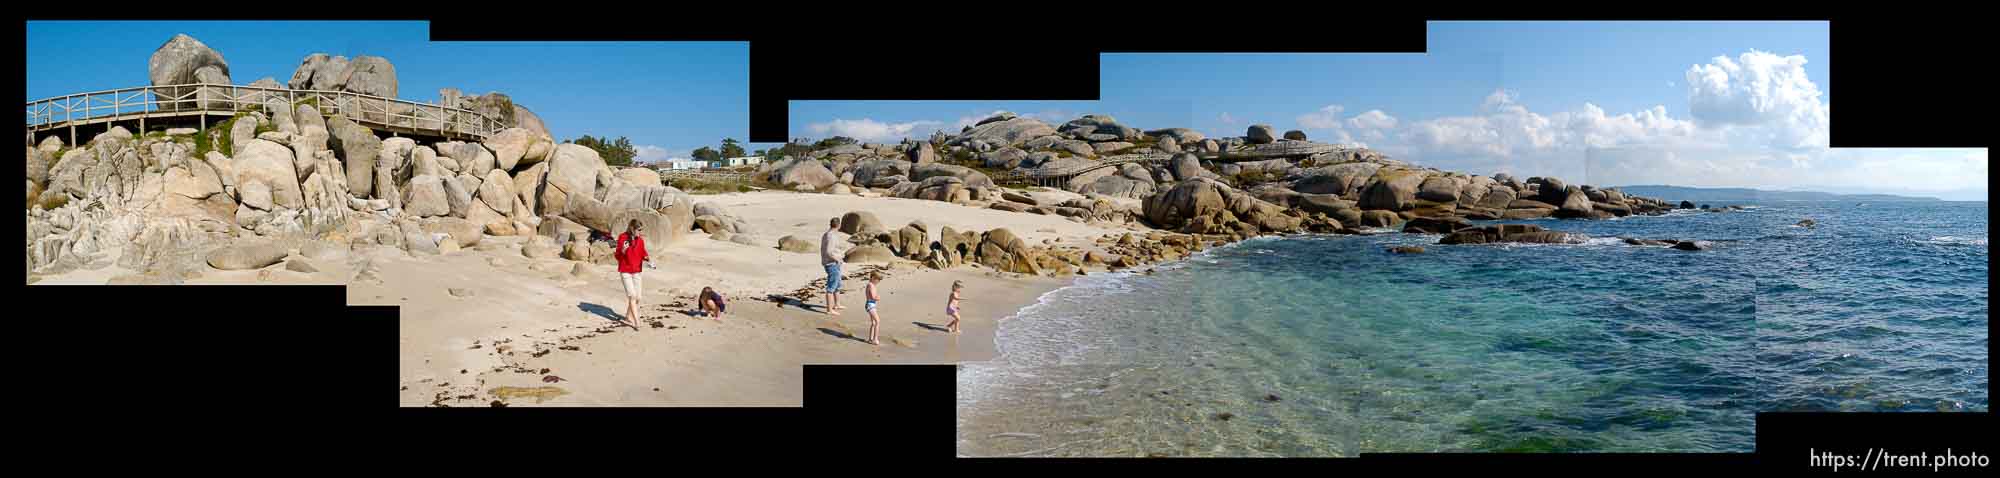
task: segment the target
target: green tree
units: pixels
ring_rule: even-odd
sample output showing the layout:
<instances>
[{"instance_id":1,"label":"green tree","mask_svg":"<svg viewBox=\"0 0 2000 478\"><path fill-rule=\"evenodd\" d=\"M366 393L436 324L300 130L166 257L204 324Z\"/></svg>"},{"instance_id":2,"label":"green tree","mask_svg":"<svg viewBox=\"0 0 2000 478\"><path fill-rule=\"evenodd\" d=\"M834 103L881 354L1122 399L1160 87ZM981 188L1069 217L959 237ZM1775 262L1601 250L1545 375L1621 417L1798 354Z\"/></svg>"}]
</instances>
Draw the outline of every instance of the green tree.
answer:
<instances>
[{"instance_id":1,"label":"green tree","mask_svg":"<svg viewBox=\"0 0 2000 478\"><path fill-rule=\"evenodd\" d=\"M732 138L725 138L722 142L720 153L723 158L734 158L748 156L744 148L737 141Z\"/></svg>"},{"instance_id":2,"label":"green tree","mask_svg":"<svg viewBox=\"0 0 2000 478\"><path fill-rule=\"evenodd\" d=\"M632 166L633 159L636 155L636 148L625 136L612 140L605 138L595 138L588 135L584 135L568 142L587 147L599 153L608 165L621 167Z\"/></svg>"},{"instance_id":3,"label":"green tree","mask_svg":"<svg viewBox=\"0 0 2000 478\"><path fill-rule=\"evenodd\" d=\"M714 163L720 161L725 158L717 151L708 147L704 146L694 150L691 154L695 160Z\"/></svg>"}]
</instances>

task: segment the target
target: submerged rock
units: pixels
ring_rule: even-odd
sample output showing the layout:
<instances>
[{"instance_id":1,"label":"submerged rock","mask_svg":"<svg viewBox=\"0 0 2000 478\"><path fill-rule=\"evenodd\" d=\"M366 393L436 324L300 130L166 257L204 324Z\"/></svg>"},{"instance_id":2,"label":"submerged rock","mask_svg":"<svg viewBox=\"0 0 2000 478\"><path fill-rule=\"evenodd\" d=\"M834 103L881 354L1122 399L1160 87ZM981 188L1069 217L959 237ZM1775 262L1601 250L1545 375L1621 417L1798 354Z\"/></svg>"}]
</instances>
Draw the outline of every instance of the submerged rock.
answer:
<instances>
[{"instance_id":1,"label":"submerged rock","mask_svg":"<svg viewBox=\"0 0 2000 478\"><path fill-rule=\"evenodd\" d=\"M1500 224L1458 230L1440 239L1439 244L1531 243L1578 244L1585 242L1589 237L1583 235L1547 230L1540 226L1516 224Z\"/></svg>"}]
</instances>

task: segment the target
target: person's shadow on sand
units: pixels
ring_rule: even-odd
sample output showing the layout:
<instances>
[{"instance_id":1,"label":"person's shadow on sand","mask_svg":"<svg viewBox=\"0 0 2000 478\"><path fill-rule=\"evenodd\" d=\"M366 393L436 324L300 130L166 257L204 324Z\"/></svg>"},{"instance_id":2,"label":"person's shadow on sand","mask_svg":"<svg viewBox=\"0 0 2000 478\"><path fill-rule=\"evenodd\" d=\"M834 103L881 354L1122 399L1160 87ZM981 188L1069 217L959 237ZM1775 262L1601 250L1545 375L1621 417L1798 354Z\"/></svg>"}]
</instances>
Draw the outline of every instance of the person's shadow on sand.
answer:
<instances>
[{"instance_id":1,"label":"person's shadow on sand","mask_svg":"<svg viewBox=\"0 0 2000 478\"><path fill-rule=\"evenodd\" d=\"M928 330L940 332L949 332L948 328L942 325L931 324L913 321L912 324Z\"/></svg>"},{"instance_id":2,"label":"person's shadow on sand","mask_svg":"<svg viewBox=\"0 0 2000 478\"><path fill-rule=\"evenodd\" d=\"M585 302L580 302L577 307L581 311L599 316L614 322L624 322L622 315L607 307L597 304Z\"/></svg>"},{"instance_id":3,"label":"person's shadow on sand","mask_svg":"<svg viewBox=\"0 0 2000 478\"><path fill-rule=\"evenodd\" d=\"M837 338L848 339L866 343L866 340L844 332L822 327L817 329L826 334Z\"/></svg>"},{"instance_id":4,"label":"person's shadow on sand","mask_svg":"<svg viewBox=\"0 0 2000 478\"><path fill-rule=\"evenodd\" d=\"M807 311L814 311L825 312L825 305L814 306L796 298L773 294L767 295L767 300L782 308L788 305Z\"/></svg>"}]
</instances>

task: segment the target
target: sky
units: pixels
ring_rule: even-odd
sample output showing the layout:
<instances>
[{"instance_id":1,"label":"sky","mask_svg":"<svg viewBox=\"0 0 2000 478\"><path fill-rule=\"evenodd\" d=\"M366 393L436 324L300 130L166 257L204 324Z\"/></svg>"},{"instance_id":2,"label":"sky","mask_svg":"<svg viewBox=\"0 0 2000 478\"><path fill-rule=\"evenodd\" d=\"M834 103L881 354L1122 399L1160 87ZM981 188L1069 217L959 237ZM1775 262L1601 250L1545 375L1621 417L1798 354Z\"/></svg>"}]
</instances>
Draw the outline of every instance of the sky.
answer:
<instances>
[{"instance_id":1,"label":"sky","mask_svg":"<svg viewBox=\"0 0 2000 478\"><path fill-rule=\"evenodd\" d=\"M820 138L837 134L872 141L892 141L941 129L952 131L997 111L1009 111L1058 124L1086 113L1108 114L1137 128L1190 127L1212 136L1240 136L1252 124L1270 124L1280 131L1299 129L1315 140L1363 145L1416 164L1479 174L1553 175L1573 182L1608 186L1649 184L1921 195L1966 200L1986 199L1987 153L1985 149L1834 149L1827 147L1831 93L1828 25L1824 22L1430 22L1426 54L1105 54L1100 59L1100 101L1035 102L794 101L789 125L793 137Z\"/></svg>"},{"instance_id":2,"label":"sky","mask_svg":"<svg viewBox=\"0 0 2000 478\"><path fill-rule=\"evenodd\" d=\"M219 52L228 64L233 83L248 84L266 76L286 84L302 60L313 52L344 56L371 55L387 58L396 68L399 98L422 102L438 101L440 88L453 87L471 95L499 91L538 115L559 141L583 136L628 137L639 148L639 161L684 157L700 146L718 147L723 138L748 139L748 42L431 42L427 22L338 21L334 22L270 21L34 21L27 24L27 101L76 93L148 85L147 64L151 54L177 33L186 33Z\"/></svg>"}]
</instances>

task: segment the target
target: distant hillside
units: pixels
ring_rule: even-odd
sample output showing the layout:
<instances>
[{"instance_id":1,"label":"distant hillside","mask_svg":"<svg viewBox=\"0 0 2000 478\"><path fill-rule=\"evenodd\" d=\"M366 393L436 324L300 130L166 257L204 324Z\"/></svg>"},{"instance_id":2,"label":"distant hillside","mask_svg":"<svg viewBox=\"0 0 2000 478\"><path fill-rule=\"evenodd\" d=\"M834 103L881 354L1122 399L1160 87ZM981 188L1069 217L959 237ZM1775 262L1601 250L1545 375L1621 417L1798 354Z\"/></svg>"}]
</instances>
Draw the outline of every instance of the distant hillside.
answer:
<instances>
[{"instance_id":1,"label":"distant hillside","mask_svg":"<svg viewBox=\"0 0 2000 478\"><path fill-rule=\"evenodd\" d=\"M1859 201L1872 200L1878 201L1901 200L1935 201L1939 198L1902 196L1883 194L1842 194L1808 191L1770 191L1742 188L1703 188L1659 185L1642 185L1618 187L1624 194L1658 198L1670 201L1692 200L1696 201L1777 201L1798 200L1802 201L1823 200L1855 200Z\"/></svg>"}]
</instances>

